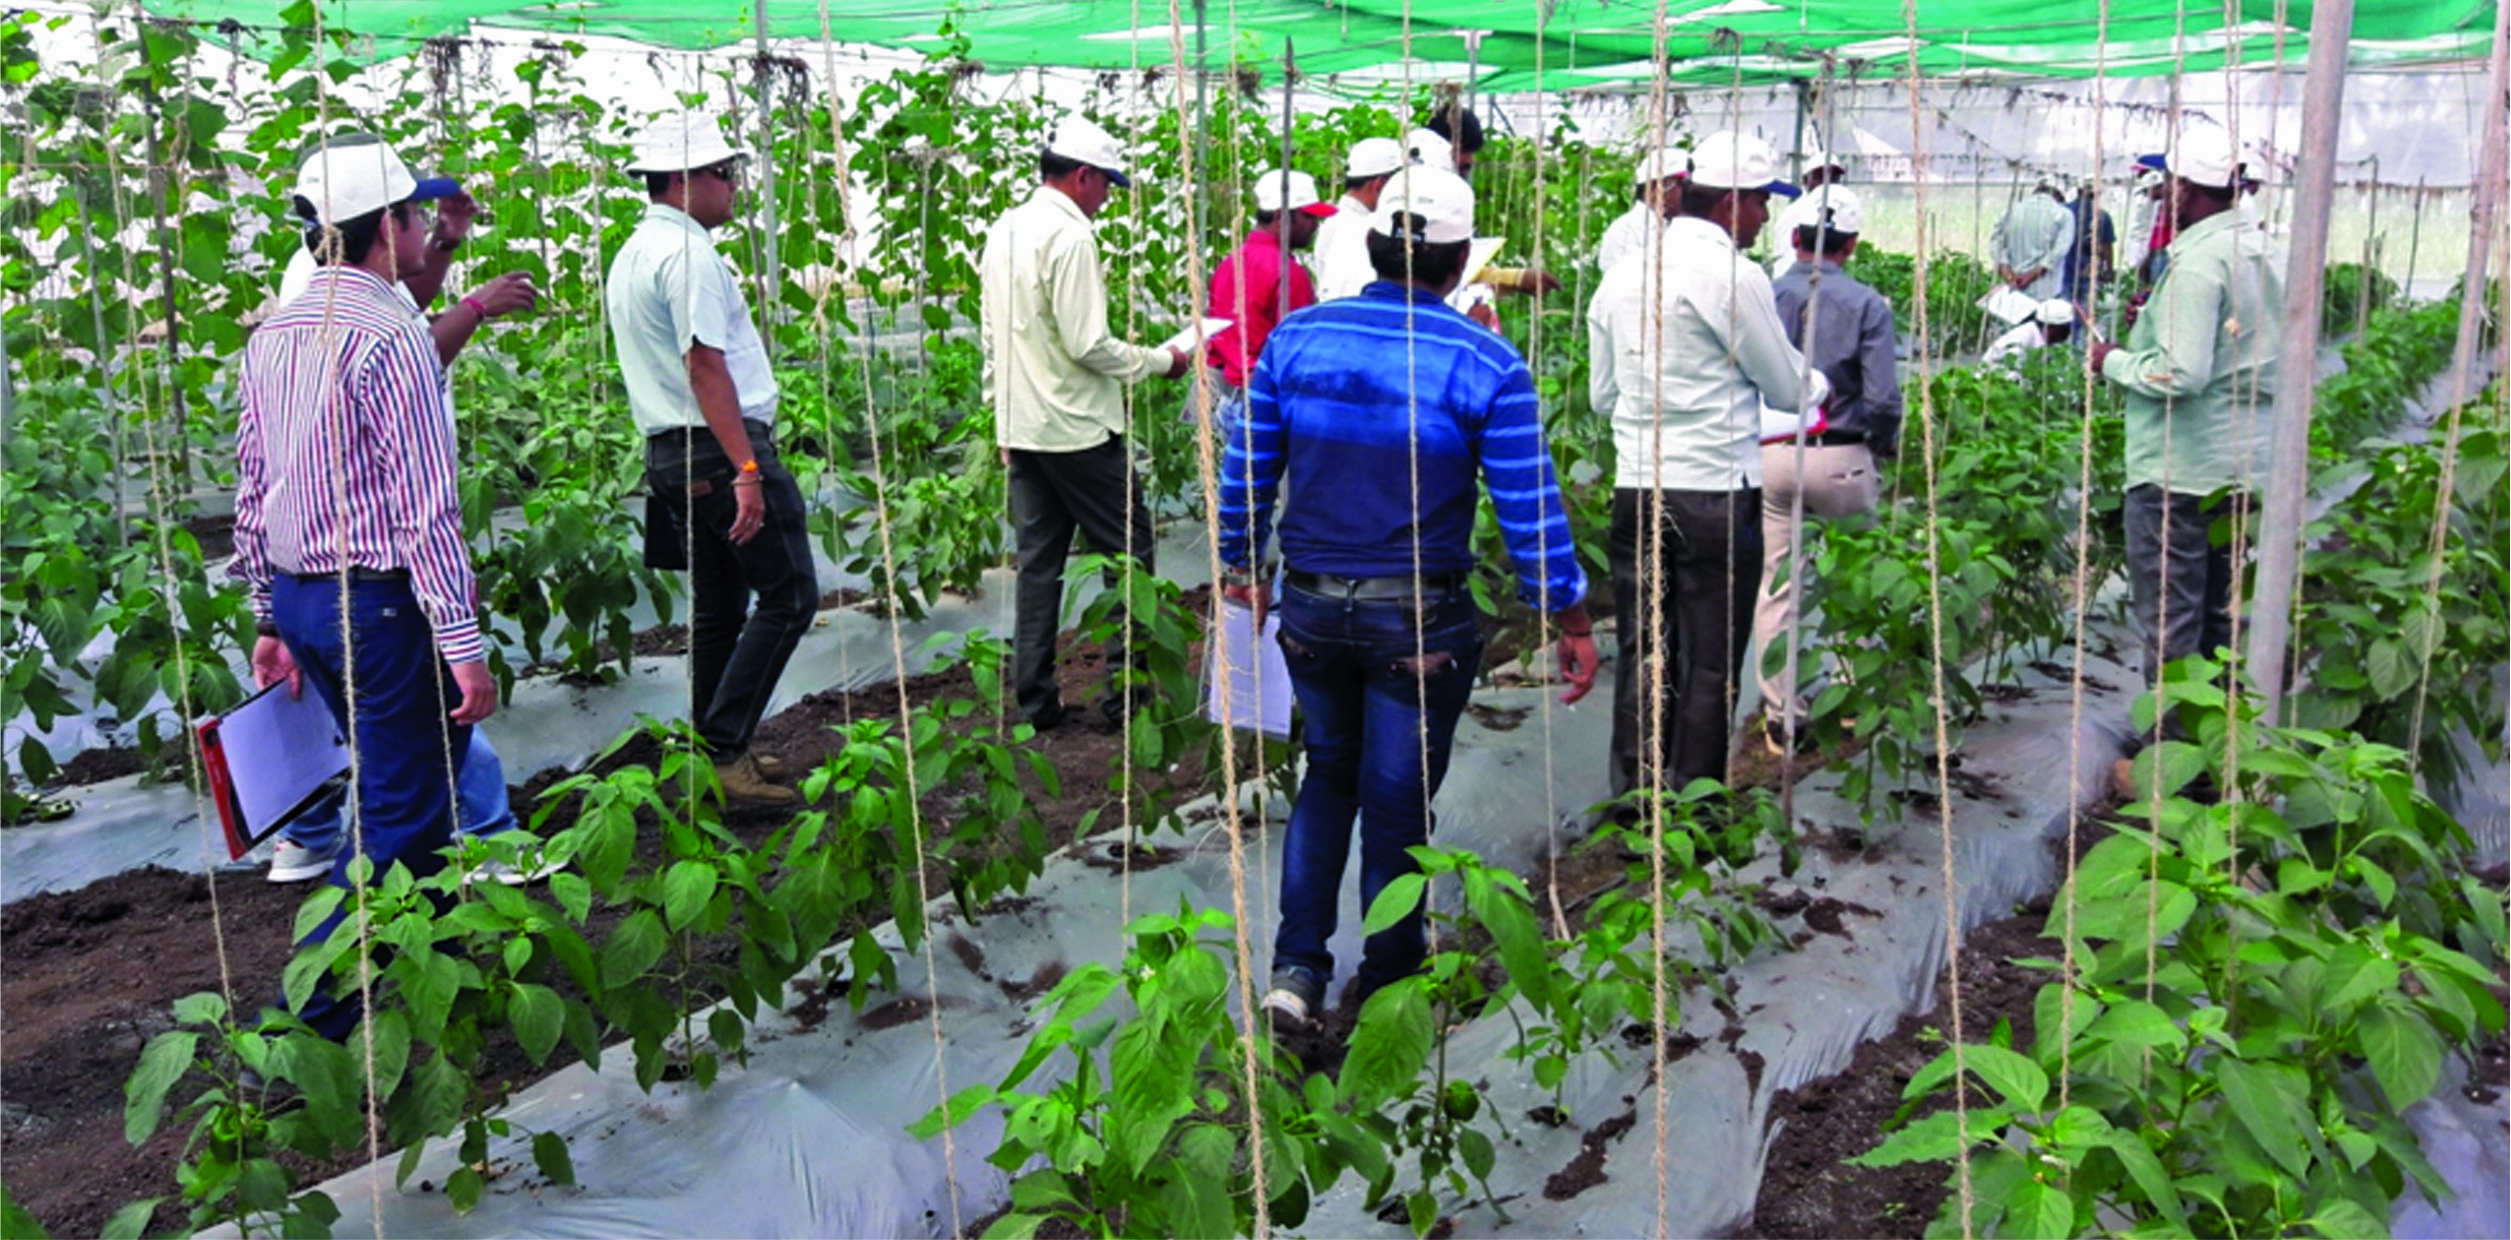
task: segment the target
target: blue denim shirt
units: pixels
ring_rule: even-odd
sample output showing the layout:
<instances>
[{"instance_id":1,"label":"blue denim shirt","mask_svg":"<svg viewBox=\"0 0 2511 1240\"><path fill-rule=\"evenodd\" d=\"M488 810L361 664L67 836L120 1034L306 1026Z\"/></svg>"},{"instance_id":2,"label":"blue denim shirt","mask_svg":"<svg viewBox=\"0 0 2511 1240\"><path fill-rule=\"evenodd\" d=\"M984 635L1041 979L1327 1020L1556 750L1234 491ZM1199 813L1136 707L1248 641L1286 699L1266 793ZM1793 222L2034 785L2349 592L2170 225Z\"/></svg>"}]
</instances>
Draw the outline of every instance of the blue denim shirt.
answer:
<instances>
[{"instance_id":1,"label":"blue denim shirt","mask_svg":"<svg viewBox=\"0 0 2511 1240\"><path fill-rule=\"evenodd\" d=\"M1274 501L1285 470L1296 482L1279 526L1284 560L1295 570L1360 578L1463 573L1472 567L1477 473L1487 485L1527 603L1554 612L1583 601L1588 583L1577 561L1528 367L1503 338L1468 319L1428 293L1380 280L1355 297L1300 310L1283 321L1269 338L1248 383L1249 433L1231 439L1220 488L1221 558L1242 569L1259 556L1271 536Z\"/></svg>"}]
</instances>

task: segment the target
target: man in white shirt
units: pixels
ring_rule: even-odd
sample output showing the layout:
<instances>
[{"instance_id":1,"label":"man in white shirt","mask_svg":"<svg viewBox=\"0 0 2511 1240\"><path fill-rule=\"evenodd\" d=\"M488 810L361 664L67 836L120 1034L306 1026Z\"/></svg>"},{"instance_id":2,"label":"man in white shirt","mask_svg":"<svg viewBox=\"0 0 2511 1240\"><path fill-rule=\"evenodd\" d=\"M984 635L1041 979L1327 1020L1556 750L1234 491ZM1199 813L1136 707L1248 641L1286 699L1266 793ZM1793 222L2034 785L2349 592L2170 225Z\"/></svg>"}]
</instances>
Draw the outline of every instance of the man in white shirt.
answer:
<instances>
[{"instance_id":1,"label":"man in white shirt","mask_svg":"<svg viewBox=\"0 0 2511 1240\"><path fill-rule=\"evenodd\" d=\"M1733 716L1732 693L1747 650L1762 568L1762 409L1810 411L1828 395L1828 383L1787 339L1766 273L1742 255L1767 220L1770 194L1797 192L1777 176L1777 155L1759 139L1729 132L1710 135L1695 146L1659 246L1617 264L1601 282L1589 310L1591 403L1612 419L1618 464L1609 554L1625 633L1616 680L1612 788L1616 796L1656 785L1676 791L1697 779L1724 779Z\"/></svg>"},{"instance_id":2,"label":"man in white shirt","mask_svg":"<svg viewBox=\"0 0 2511 1240\"><path fill-rule=\"evenodd\" d=\"M1597 256L1599 275L1610 271L1621 258L1645 248L1654 238L1662 234L1666 213L1663 206L1677 190L1688 164L1689 153L1678 148L1664 147L1649 151L1638 163L1634 179L1636 200L1626 212L1609 224L1600 241Z\"/></svg>"},{"instance_id":3,"label":"man in white shirt","mask_svg":"<svg viewBox=\"0 0 2511 1240\"><path fill-rule=\"evenodd\" d=\"M1365 248L1370 219L1386 182L1408 162L1403 145L1392 138L1365 138L1354 144L1347 157L1344 182L1345 188L1334 216L1322 222L1313 241L1317 299L1322 302L1354 296L1377 278Z\"/></svg>"},{"instance_id":4,"label":"man in white shirt","mask_svg":"<svg viewBox=\"0 0 2511 1240\"><path fill-rule=\"evenodd\" d=\"M691 574L692 716L729 802L751 808L789 808L800 804L797 793L772 781L781 768L748 752L754 731L799 640L814 620L819 594L798 483L777 457L773 436L779 391L767 350L728 259L715 248L710 232L732 220L745 153L729 145L715 116L686 113L659 119L641 135L630 172L642 174L650 199L647 212L607 269L606 306L632 412L646 440L646 483L660 499L668 528L647 530L649 553L665 564L682 555Z\"/></svg>"},{"instance_id":5,"label":"man in white shirt","mask_svg":"<svg viewBox=\"0 0 2511 1240\"><path fill-rule=\"evenodd\" d=\"M2073 305L2065 300L2053 298L2042 302L2033 316L1992 341L1982 356L1983 365L2010 372L2031 352L2071 340L2076 315Z\"/></svg>"},{"instance_id":6,"label":"man in white shirt","mask_svg":"<svg viewBox=\"0 0 2511 1240\"><path fill-rule=\"evenodd\" d=\"M1062 121L1039 157L1040 183L1027 199L990 224L979 260L986 395L1007 460L1010 503L1018 540L1014 688L1022 715L1042 732L1061 724L1065 711L1054 669L1065 566L1076 529L1102 554L1130 557L1145 573L1154 569L1153 527L1128 452L1125 386L1156 375L1174 378L1188 373L1189 355L1127 343L1108 331L1108 289L1091 225L1114 188L1130 186L1122 148L1112 136L1083 117ZM1113 723L1126 711L1122 694L1101 698L1100 711Z\"/></svg>"}]
</instances>

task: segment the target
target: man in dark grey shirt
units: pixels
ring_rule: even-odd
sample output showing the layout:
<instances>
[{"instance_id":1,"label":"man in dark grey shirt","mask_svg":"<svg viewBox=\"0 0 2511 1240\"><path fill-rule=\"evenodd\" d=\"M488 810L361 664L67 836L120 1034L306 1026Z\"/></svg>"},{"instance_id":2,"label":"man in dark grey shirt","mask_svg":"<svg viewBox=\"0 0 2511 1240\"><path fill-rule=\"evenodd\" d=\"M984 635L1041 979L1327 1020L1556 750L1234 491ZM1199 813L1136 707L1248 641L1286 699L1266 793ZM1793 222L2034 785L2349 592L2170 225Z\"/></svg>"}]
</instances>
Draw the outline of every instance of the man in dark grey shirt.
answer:
<instances>
[{"instance_id":1,"label":"man in dark grey shirt","mask_svg":"<svg viewBox=\"0 0 2511 1240\"><path fill-rule=\"evenodd\" d=\"M1836 518L1874 511L1880 497L1875 458L1893 454L1903 419L1903 399L1895 368L1893 311L1883 296L1842 272L1862 226L1862 204L1846 187L1830 185L1808 195L1820 211L1781 243L1794 245L1801 259L1774 283L1775 302L1790 339L1830 381L1833 394L1818 432L1766 442L1763 449L1764 585L1755 620L1766 741L1780 753L1801 725L1803 709L1789 662L1801 597L1790 574L1800 515Z\"/></svg>"}]
</instances>

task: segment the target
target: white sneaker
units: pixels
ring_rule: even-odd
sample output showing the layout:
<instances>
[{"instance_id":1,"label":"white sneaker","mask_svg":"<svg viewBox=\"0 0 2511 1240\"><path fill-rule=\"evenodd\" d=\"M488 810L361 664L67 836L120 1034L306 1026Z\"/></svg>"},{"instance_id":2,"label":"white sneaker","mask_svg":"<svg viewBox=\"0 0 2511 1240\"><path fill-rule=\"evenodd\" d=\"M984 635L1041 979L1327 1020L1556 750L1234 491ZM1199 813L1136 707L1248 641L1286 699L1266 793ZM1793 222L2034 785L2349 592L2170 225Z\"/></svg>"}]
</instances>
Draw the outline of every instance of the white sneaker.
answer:
<instances>
[{"instance_id":1,"label":"white sneaker","mask_svg":"<svg viewBox=\"0 0 2511 1240\"><path fill-rule=\"evenodd\" d=\"M319 854L293 841L283 839L275 846L267 875L267 881L280 884L306 881L330 874L337 856L337 849Z\"/></svg>"}]
</instances>

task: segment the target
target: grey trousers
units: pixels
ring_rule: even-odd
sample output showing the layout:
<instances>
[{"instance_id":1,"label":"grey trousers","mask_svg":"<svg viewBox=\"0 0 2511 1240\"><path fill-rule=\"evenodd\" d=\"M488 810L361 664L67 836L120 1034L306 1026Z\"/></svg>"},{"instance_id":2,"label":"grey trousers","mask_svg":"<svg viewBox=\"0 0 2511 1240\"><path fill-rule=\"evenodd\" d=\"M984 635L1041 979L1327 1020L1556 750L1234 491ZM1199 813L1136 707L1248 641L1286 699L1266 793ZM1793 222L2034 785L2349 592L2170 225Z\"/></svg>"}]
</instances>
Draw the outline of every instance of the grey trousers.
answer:
<instances>
[{"instance_id":1,"label":"grey trousers","mask_svg":"<svg viewBox=\"0 0 2511 1240\"><path fill-rule=\"evenodd\" d=\"M1017 540L1017 564L1014 690L1023 718L1044 729L1062 718L1063 705L1055 674L1066 563L1076 529L1086 537L1093 551L1112 556L1131 555L1146 572L1154 569L1153 527L1122 437L1112 437L1099 446L1075 452L1036 452L1012 448L1008 454L1008 491Z\"/></svg>"},{"instance_id":2,"label":"grey trousers","mask_svg":"<svg viewBox=\"0 0 2511 1240\"><path fill-rule=\"evenodd\" d=\"M2149 685L2156 682L2164 664L2194 654L2210 655L2231 641L2230 598L2236 567L2228 531L2219 544L2212 535L2215 524L2250 503L2247 494L2234 493L2210 502L2202 495L2166 491L2148 483L2128 490L2124 515L2133 612L2140 631L2142 669ZM2167 535L2163 525L2166 509L2170 517Z\"/></svg>"}]
</instances>

